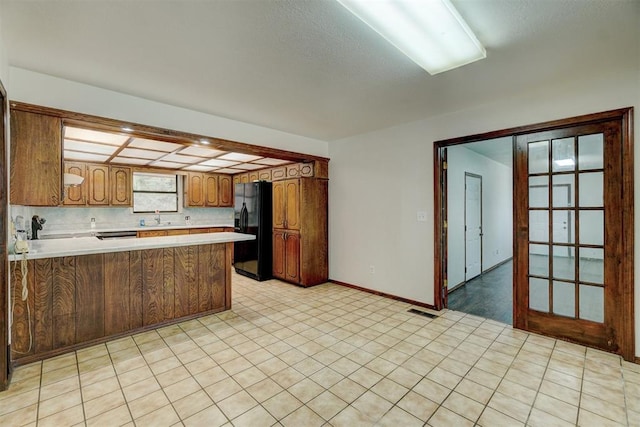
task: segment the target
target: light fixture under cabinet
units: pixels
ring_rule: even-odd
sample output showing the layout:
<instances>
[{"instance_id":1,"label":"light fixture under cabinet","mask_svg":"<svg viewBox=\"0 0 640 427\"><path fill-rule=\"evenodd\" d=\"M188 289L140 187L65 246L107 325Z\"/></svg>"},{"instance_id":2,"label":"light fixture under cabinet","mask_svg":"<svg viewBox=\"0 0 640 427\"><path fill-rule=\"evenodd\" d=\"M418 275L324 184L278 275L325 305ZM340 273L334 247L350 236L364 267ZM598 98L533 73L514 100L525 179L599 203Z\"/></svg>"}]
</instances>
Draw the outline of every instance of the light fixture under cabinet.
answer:
<instances>
[{"instance_id":1,"label":"light fixture under cabinet","mask_svg":"<svg viewBox=\"0 0 640 427\"><path fill-rule=\"evenodd\" d=\"M64 173L64 179L63 177L64 186L67 187L73 187L78 186L82 184L84 180L84 177L80 176L80 175L68 173Z\"/></svg>"},{"instance_id":2,"label":"light fixture under cabinet","mask_svg":"<svg viewBox=\"0 0 640 427\"><path fill-rule=\"evenodd\" d=\"M487 57L486 51L464 20L449 0L336 0L343 6L377 32L416 63L432 75L453 69Z\"/></svg>"}]
</instances>

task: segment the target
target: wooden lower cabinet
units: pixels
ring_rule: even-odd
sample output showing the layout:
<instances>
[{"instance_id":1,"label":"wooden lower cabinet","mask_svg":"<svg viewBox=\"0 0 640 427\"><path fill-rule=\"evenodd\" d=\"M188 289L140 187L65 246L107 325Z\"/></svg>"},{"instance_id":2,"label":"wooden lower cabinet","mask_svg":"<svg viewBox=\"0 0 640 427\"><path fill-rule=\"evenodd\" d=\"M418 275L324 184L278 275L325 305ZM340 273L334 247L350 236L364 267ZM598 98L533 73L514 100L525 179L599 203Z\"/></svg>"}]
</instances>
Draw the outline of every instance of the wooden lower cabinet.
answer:
<instances>
[{"instance_id":1,"label":"wooden lower cabinet","mask_svg":"<svg viewBox=\"0 0 640 427\"><path fill-rule=\"evenodd\" d=\"M299 233L285 230L275 230L273 233L273 276L280 279L297 284L301 284L300 267L300 237Z\"/></svg>"},{"instance_id":2,"label":"wooden lower cabinet","mask_svg":"<svg viewBox=\"0 0 640 427\"><path fill-rule=\"evenodd\" d=\"M142 230L137 232L137 237L140 238L147 237L170 236L176 235L195 234L209 233L220 232L232 232L235 230L231 227L213 227L211 228L191 228L173 229L151 230Z\"/></svg>"},{"instance_id":3,"label":"wooden lower cabinet","mask_svg":"<svg viewBox=\"0 0 640 427\"><path fill-rule=\"evenodd\" d=\"M158 325L165 325L189 316L231 309L231 258L233 251L233 243L221 243L178 247L29 260L27 278L28 297L26 301L16 297L11 334L12 360L20 364L42 359L71 350L104 341L113 336L135 332ZM12 266L12 292L21 293L22 269ZM33 336L31 348L29 334L30 328Z\"/></svg>"}]
</instances>

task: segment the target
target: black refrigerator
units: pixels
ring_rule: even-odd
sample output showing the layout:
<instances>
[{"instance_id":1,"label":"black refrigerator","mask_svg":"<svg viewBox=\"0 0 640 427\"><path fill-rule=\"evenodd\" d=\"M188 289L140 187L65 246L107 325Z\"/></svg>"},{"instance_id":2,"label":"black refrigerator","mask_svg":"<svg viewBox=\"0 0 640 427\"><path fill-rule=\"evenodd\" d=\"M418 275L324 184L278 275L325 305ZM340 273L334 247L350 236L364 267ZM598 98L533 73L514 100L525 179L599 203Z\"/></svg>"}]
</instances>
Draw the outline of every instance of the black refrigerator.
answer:
<instances>
[{"instance_id":1,"label":"black refrigerator","mask_svg":"<svg viewBox=\"0 0 640 427\"><path fill-rule=\"evenodd\" d=\"M234 214L235 232L256 235L256 240L238 242L234 242L234 265L236 272L260 281L272 278L272 183L265 181L257 181L255 182L235 185Z\"/></svg>"}]
</instances>

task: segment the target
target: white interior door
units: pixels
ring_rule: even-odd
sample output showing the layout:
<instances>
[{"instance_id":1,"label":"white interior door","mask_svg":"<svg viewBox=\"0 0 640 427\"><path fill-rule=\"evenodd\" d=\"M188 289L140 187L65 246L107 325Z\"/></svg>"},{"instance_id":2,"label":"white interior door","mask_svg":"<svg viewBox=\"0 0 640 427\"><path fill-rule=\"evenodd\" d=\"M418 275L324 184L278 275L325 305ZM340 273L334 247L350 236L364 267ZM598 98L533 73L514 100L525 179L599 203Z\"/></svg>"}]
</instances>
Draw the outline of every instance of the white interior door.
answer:
<instances>
[{"instance_id":1,"label":"white interior door","mask_svg":"<svg viewBox=\"0 0 640 427\"><path fill-rule=\"evenodd\" d=\"M466 173L465 176L465 282L481 274L482 270L482 177L477 175Z\"/></svg>"}]
</instances>

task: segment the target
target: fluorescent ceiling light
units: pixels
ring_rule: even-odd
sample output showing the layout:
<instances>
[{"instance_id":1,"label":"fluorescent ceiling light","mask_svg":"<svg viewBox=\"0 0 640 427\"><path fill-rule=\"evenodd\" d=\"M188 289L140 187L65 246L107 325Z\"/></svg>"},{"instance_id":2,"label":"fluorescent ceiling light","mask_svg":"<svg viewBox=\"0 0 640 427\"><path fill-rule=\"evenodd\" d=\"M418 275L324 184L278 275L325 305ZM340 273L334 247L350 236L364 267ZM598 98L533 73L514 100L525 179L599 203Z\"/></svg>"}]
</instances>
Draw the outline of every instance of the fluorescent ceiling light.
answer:
<instances>
[{"instance_id":1,"label":"fluorescent ceiling light","mask_svg":"<svg viewBox=\"0 0 640 427\"><path fill-rule=\"evenodd\" d=\"M554 160L554 163L558 166L563 167L570 166L574 166L575 164L574 160L570 158L566 158L568 159L564 159Z\"/></svg>"},{"instance_id":2,"label":"fluorescent ceiling light","mask_svg":"<svg viewBox=\"0 0 640 427\"><path fill-rule=\"evenodd\" d=\"M391 43L417 64L433 75L471 63L486 57L486 52L471 30L449 0L336 0Z\"/></svg>"}]
</instances>

